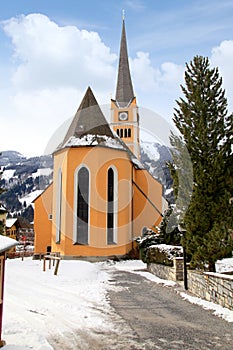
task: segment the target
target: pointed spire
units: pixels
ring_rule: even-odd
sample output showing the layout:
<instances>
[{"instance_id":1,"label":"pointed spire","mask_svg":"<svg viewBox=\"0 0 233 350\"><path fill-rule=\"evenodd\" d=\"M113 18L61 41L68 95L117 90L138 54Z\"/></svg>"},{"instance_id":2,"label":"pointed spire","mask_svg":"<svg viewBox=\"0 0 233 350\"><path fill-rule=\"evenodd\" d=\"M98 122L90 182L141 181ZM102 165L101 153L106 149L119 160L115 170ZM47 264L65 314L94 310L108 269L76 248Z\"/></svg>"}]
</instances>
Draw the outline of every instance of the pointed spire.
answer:
<instances>
[{"instance_id":1,"label":"pointed spire","mask_svg":"<svg viewBox=\"0 0 233 350\"><path fill-rule=\"evenodd\" d=\"M62 145L64 145L72 136L77 137L81 137L88 134L97 135L103 135L108 136L114 138L113 134L100 108L92 91L89 86L82 101L73 119L64 139Z\"/></svg>"},{"instance_id":2,"label":"pointed spire","mask_svg":"<svg viewBox=\"0 0 233 350\"><path fill-rule=\"evenodd\" d=\"M118 70L118 76L116 92L116 100L119 104L122 108L123 107L127 106L130 101L134 98L134 95L129 66L127 49L126 34L125 28L124 11L123 13L122 34L121 38L120 51L120 56Z\"/></svg>"}]
</instances>

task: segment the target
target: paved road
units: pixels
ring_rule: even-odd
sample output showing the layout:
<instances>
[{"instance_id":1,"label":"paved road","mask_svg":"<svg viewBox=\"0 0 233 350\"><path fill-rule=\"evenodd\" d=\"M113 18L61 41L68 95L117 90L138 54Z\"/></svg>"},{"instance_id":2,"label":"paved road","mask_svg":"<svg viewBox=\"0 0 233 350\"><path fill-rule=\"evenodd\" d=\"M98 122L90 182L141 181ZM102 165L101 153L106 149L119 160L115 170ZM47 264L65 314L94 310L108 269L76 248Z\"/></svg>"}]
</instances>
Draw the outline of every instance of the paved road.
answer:
<instances>
[{"instance_id":1,"label":"paved road","mask_svg":"<svg viewBox=\"0 0 233 350\"><path fill-rule=\"evenodd\" d=\"M180 295L175 291L173 287L165 287L150 281L139 275L127 272L119 271L112 271L112 283L119 287L109 292L110 303L125 324L126 329L128 333L128 342L120 336L118 340L118 349L129 349L152 350L156 349L171 350L175 349L184 350L213 350L217 349L226 350L233 350L233 323L229 323L215 316L209 311L182 299ZM110 340L108 349L115 349Z\"/></svg>"}]
</instances>

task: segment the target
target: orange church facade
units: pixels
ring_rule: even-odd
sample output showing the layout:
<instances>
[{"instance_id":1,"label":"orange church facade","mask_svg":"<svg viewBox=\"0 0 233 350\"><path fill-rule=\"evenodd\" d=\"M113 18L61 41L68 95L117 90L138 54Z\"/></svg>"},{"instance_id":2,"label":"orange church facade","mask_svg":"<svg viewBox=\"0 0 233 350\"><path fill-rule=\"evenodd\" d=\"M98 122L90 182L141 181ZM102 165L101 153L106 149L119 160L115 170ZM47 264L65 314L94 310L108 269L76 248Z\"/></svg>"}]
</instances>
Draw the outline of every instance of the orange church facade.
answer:
<instances>
[{"instance_id":1,"label":"orange church facade","mask_svg":"<svg viewBox=\"0 0 233 350\"><path fill-rule=\"evenodd\" d=\"M128 62L125 32L125 25L123 21L116 99L111 101L111 125L107 122L90 88L88 88L84 97L63 141L54 153L54 164L53 183L34 201L35 209L34 225L35 235L35 253L45 252L48 248L55 252L59 252L63 258L124 256L132 250L134 239L142 234L143 228L158 225L162 217L162 185L145 170L139 160L140 147L139 138L139 118L136 100L133 91Z\"/></svg>"}]
</instances>

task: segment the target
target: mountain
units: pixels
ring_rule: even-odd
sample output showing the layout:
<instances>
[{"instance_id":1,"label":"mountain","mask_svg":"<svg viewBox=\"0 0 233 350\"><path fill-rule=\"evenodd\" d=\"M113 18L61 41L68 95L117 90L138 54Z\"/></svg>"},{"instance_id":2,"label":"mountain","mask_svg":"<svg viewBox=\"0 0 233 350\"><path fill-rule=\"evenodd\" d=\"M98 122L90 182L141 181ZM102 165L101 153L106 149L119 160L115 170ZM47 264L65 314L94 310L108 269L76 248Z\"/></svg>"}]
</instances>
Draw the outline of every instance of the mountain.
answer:
<instances>
[{"instance_id":1,"label":"mountain","mask_svg":"<svg viewBox=\"0 0 233 350\"><path fill-rule=\"evenodd\" d=\"M9 163L16 164L26 159L23 155L16 151L2 151L0 157L0 166L5 166L9 164Z\"/></svg>"},{"instance_id":2,"label":"mountain","mask_svg":"<svg viewBox=\"0 0 233 350\"><path fill-rule=\"evenodd\" d=\"M2 173L0 183L0 188L6 189L6 191L0 195L0 201L5 206L8 211L10 216L22 216L32 222L34 213L32 201L52 182L53 166L53 161L52 156L44 156L27 158L16 151L2 151L0 158L0 165ZM154 177L163 185L163 195L169 202L173 201L172 181L166 162L172 160L169 148L156 142L141 141L141 162L150 173Z\"/></svg>"},{"instance_id":3,"label":"mountain","mask_svg":"<svg viewBox=\"0 0 233 350\"><path fill-rule=\"evenodd\" d=\"M15 151L2 151L0 158L0 165L2 173L0 183L0 187L7 190L0 195L0 200L6 208L11 216L21 216L26 218L30 221L33 221L34 212L32 202L52 181L53 161L51 156L44 156L27 158Z\"/></svg>"},{"instance_id":4,"label":"mountain","mask_svg":"<svg viewBox=\"0 0 233 350\"><path fill-rule=\"evenodd\" d=\"M151 175L159 181L163 186L163 195L167 200L168 202L172 203L174 202L172 185L173 183L168 166L167 167L167 162L172 162L172 156L170 151L168 147L159 143L155 142L141 141L141 161L145 168L149 171Z\"/></svg>"}]
</instances>

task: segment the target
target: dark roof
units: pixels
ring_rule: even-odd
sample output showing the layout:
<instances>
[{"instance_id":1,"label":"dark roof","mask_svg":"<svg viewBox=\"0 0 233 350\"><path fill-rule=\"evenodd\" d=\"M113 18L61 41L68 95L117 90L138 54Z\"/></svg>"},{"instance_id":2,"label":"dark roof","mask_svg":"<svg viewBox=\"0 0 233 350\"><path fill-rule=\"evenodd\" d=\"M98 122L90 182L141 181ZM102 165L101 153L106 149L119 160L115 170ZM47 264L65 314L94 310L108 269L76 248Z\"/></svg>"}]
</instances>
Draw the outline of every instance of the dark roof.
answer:
<instances>
[{"instance_id":1,"label":"dark roof","mask_svg":"<svg viewBox=\"0 0 233 350\"><path fill-rule=\"evenodd\" d=\"M118 70L118 76L116 92L116 100L118 103L120 107L125 107L131 102L134 97L134 95L129 66L127 48L126 35L125 26L125 22L123 18L122 31L120 49L120 56Z\"/></svg>"},{"instance_id":2,"label":"dark roof","mask_svg":"<svg viewBox=\"0 0 233 350\"><path fill-rule=\"evenodd\" d=\"M104 116L100 108L90 87L88 87L84 97L75 115L67 132L62 144L59 148L60 148L72 137L80 138L86 135L94 135L107 136L113 138L115 138L111 130L109 125Z\"/></svg>"}]
</instances>

